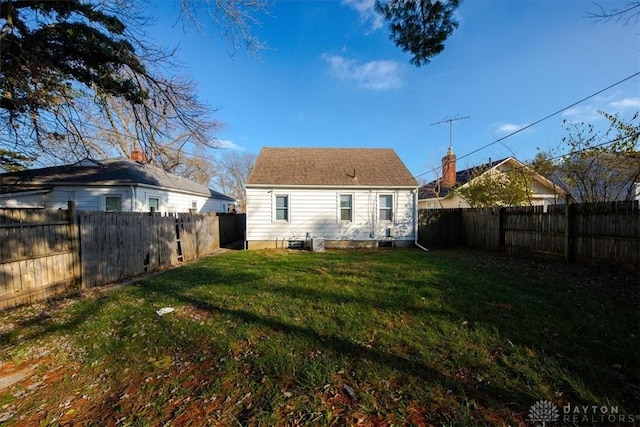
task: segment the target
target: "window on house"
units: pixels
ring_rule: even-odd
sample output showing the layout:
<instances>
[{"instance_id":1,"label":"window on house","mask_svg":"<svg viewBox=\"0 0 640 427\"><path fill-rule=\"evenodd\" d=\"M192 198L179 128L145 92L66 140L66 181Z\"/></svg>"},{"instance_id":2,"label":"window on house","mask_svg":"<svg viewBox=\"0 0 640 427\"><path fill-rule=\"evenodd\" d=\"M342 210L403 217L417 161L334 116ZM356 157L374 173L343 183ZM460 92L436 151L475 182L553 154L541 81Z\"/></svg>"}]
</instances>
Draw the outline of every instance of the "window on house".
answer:
<instances>
[{"instance_id":1,"label":"window on house","mask_svg":"<svg viewBox=\"0 0 640 427\"><path fill-rule=\"evenodd\" d=\"M384 221L392 221L392 217L393 195L379 195L379 220Z\"/></svg>"},{"instance_id":2,"label":"window on house","mask_svg":"<svg viewBox=\"0 0 640 427\"><path fill-rule=\"evenodd\" d=\"M275 219L278 221L289 221L289 199L288 195L276 195L275 198L276 202L275 207L276 207L275 214Z\"/></svg>"},{"instance_id":3,"label":"window on house","mask_svg":"<svg viewBox=\"0 0 640 427\"><path fill-rule=\"evenodd\" d=\"M159 199L157 198L149 198L148 201L149 211L153 210L152 209L156 212L160 211L159 210Z\"/></svg>"},{"instance_id":4,"label":"window on house","mask_svg":"<svg viewBox=\"0 0 640 427\"><path fill-rule=\"evenodd\" d=\"M191 209L196 210L197 210L197 201L193 200L191 203Z\"/></svg>"},{"instance_id":5,"label":"window on house","mask_svg":"<svg viewBox=\"0 0 640 427\"><path fill-rule=\"evenodd\" d=\"M340 221L353 221L353 195L348 195L342 194L339 196L340 200Z\"/></svg>"},{"instance_id":6,"label":"window on house","mask_svg":"<svg viewBox=\"0 0 640 427\"><path fill-rule=\"evenodd\" d=\"M107 212L122 211L122 196L106 196L105 199L105 209Z\"/></svg>"}]
</instances>

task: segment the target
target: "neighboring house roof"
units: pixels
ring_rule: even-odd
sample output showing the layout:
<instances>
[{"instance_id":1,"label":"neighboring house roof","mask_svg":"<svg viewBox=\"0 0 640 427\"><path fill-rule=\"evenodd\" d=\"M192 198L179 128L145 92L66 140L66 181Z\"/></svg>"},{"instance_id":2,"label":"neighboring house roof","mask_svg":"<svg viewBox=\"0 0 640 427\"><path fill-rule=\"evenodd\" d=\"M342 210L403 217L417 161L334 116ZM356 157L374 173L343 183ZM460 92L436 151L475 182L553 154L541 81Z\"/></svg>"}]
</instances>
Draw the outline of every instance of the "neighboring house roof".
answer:
<instances>
[{"instance_id":1,"label":"neighboring house roof","mask_svg":"<svg viewBox=\"0 0 640 427\"><path fill-rule=\"evenodd\" d=\"M21 171L0 174L0 193L21 192L47 189L56 186L133 186L144 185L210 197L218 197L213 195L218 193L205 186L179 176L152 165L139 163L129 159L120 158L97 161L89 159L82 160L73 164Z\"/></svg>"},{"instance_id":2,"label":"neighboring house roof","mask_svg":"<svg viewBox=\"0 0 640 427\"><path fill-rule=\"evenodd\" d=\"M490 161L484 164L458 171L456 171L456 183L455 188L465 184L470 181L478 170L486 171L504 163L509 157L494 161ZM424 185L419 188L419 199L440 198L444 198L452 191L453 187L446 187L440 184L440 178Z\"/></svg>"},{"instance_id":3,"label":"neighboring house roof","mask_svg":"<svg viewBox=\"0 0 640 427\"><path fill-rule=\"evenodd\" d=\"M260 152L247 181L247 185L301 186L380 187L418 187L417 182L393 149L343 148L281 148L265 147Z\"/></svg>"},{"instance_id":4,"label":"neighboring house roof","mask_svg":"<svg viewBox=\"0 0 640 427\"><path fill-rule=\"evenodd\" d=\"M502 159L488 162L484 164L458 171L456 171L456 184L452 187L447 187L440 185L439 180L435 180L420 187L418 195L419 200L425 199L444 198L456 188L459 188L478 176L478 171L485 173L492 169L497 168L507 163L511 163L515 167L528 167L514 157L507 157ZM533 178L553 189L560 194L566 194L564 190L542 175L535 173Z\"/></svg>"},{"instance_id":5,"label":"neighboring house roof","mask_svg":"<svg viewBox=\"0 0 640 427\"><path fill-rule=\"evenodd\" d=\"M210 193L210 197L217 199L230 201L235 202L236 202L236 199L232 197L228 196L224 194L211 189L209 189Z\"/></svg>"}]
</instances>

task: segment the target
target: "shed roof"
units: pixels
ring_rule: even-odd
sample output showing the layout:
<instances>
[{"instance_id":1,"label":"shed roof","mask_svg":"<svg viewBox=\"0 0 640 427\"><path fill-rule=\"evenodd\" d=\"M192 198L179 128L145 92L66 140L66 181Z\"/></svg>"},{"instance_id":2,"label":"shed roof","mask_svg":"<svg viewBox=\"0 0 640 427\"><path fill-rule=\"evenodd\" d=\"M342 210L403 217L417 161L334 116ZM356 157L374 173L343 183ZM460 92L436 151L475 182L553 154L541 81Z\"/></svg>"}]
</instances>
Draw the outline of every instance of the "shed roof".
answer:
<instances>
[{"instance_id":1,"label":"shed roof","mask_svg":"<svg viewBox=\"0 0 640 427\"><path fill-rule=\"evenodd\" d=\"M418 187L417 182L393 149L349 148L283 148L265 147L261 151L247 180L247 185L290 185L355 187L359 186L394 187Z\"/></svg>"}]
</instances>

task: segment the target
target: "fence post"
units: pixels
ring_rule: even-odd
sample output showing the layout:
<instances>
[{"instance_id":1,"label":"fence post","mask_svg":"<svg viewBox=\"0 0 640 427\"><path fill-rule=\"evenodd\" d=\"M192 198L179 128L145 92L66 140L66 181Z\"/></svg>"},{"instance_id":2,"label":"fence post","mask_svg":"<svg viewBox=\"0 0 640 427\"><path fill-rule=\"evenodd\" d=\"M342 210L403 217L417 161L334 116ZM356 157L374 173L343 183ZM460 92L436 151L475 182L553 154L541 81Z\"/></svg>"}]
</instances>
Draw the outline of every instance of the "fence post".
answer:
<instances>
[{"instance_id":1,"label":"fence post","mask_svg":"<svg viewBox=\"0 0 640 427\"><path fill-rule=\"evenodd\" d=\"M506 238L505 239L506 232L505 228L506 214L506 207L500 207L499 210L499 249L503 249L505 248L505 244Z\"/></svg>"},{"instance_id":2,"label":"fence post","mask_svg":"<svg viewBox=\"0 0 640 427\"><path fill-rule=\"evenodd\" d=\"M75 201L70 200L68 203L68 211L69 233L70 245L72 260L72 269L75 283L80 283L82 288L85 287L81 279L81 259L78 223Z\"/></svg>"},{"instance_id":3,"label":"fence post","mask_svg":"<svg viewBox=\"0 0 640 427\"><path fill-rule=\"evenodd\" d=\"M571 262L573 257L573 237L572 235L573 225L572 208L571 210L570 199L568 195L565 200L565 223L564 225L565 229L564 242L564 257L566 262Z\"/></svg>"}]
</instances>

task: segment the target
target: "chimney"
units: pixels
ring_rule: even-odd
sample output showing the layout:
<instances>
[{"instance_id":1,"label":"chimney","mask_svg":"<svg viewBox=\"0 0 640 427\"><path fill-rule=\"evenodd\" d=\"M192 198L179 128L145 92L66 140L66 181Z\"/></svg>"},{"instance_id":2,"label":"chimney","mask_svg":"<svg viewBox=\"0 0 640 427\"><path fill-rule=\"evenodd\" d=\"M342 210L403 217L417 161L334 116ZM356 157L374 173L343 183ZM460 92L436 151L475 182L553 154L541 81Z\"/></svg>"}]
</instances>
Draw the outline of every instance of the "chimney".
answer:
<instances>
[{"instance_id":1,"label":"chimney","mask_svg":"<svg viewBox=\"0 0 640 427\"><path fill-rule=\"evenodd\" d=\"M130 154L130 159L142 164L146 163L146 159L145 155L142 151L138 150L132 150Z\"/></svg>"},{"instance_id":2,"label":"chimney","mask_svg":"<svg viewBox=\"0 0 640 427\"><path fill-rule=\"evenodd\" d=\"M456 183L456 157L451 148L449 146L448 151L446 156L442 158L442 186L446 188L453 187Z\"/></svg>"}]
</instances>

